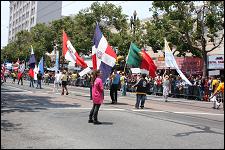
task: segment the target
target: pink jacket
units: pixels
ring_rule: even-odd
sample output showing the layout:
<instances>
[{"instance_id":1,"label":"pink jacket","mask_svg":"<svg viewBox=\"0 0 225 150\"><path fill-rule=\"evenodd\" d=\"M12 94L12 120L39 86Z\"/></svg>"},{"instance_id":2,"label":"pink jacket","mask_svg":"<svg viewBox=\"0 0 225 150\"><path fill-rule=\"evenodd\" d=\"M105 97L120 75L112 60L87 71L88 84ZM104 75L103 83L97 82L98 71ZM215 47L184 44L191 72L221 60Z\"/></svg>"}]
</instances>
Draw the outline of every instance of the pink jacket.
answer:
<instances>
[{"instance_id":1,"label":"pink jacket","mask_svg":"<svg viewBox=\"0 0 225 150\"><path fill-rule=\"evenodd\" d=\"M103 87L102 78L101 80L98 76L95 81L93 86L92 87L92 95L93 103L96 104L102 104L103 102L103 98L104 100L103 95Z\"/></svg>"}]
</instances>

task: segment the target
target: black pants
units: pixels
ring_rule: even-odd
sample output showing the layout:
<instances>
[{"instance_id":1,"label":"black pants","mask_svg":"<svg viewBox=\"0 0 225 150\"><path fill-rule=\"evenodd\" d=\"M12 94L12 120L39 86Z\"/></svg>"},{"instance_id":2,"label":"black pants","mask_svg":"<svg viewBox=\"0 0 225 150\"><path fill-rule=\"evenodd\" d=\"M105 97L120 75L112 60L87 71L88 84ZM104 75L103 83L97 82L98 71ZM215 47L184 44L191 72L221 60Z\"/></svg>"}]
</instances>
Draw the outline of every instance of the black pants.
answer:
<instances>
[{"instance_id":1,"label":"black pants","mask_svg":"<svg viewBox=\"0 0 225 150\"><path fill-rule=\"evenodd\" d=\"M89 120L92 120L94 117L94 121L98 121L98 112L101 105L102 104L93 104L93 106L90 112L89 116Z\"/></svg>"},{"instance_id":2,"label":"black pants","mask_svg":"<svg viewBox=\"0 0 225 150\"><path fill-rule=\"evenodd\" d=\"M112 103L116 103L117 101L117 96L118 84L112 84L110 90L110 95L112 102Z\"/></svg>"},{"instance_id":3,"label":"black pants","mask_svg":"<svg viewBox=\"0 0 225 150\"><path fill-rule=\"evenodd\" d=\"M21 85L23 85L23 78L21 77L18 81L18 86L20 82L21 80Z\"/></svg>"},{"instance_id":4,"label":"black pants","mask_svg":"<svg viewBox=\"0 0 225 150\"><path fill-rule=\"evenodd\" d=\"M90 100L92 100L92 86L90 86Z\"/></svg>"}]
</instances>

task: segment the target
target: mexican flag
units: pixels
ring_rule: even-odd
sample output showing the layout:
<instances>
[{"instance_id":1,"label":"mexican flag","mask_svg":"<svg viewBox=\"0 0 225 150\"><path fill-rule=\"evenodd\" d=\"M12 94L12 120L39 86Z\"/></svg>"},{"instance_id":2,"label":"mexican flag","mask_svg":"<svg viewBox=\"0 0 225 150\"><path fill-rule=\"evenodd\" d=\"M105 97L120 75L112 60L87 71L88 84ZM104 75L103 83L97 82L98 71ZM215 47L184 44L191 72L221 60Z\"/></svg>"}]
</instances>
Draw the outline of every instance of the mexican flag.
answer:
<instances>
[{"instance_id":1,"label":"mexican flag","mask_svg":"<svg viewBox=\"0 0 225 150\"><path fill-rule=\"evenodd\" d=\"M156 76L155 72L157 69L157 68L150 56L146 53L144 49L142 49L142 50L137 47L134 43L131 43L129 50L129 52L127 58L126 64L130 65L132 67L137 68L144 69L148 71L149 71L149 75L154 78Z\"/></svg>"}]
</instances>

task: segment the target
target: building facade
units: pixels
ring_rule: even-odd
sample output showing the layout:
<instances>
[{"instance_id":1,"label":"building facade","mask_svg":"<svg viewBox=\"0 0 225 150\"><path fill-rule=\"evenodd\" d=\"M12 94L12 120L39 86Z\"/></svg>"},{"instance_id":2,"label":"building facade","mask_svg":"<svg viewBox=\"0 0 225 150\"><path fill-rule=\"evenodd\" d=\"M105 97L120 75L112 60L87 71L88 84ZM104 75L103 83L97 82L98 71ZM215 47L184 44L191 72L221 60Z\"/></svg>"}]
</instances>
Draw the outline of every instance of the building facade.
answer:
<instances>
[{"instance_id":1,"label":"building facade","mask_svg":"<svg viewBox=\"0 0 225 150\"><path fill-rule=\"evenodd\" d=\"M9 30L8 43L9 43L15 40L16 33L22 30L26 30L30 31L30 29L38 23L44 23L48 24L50 22L54 20L60 19L62 14L62 1L9 1L10 3Z\"/></svg>"}]
</instances>

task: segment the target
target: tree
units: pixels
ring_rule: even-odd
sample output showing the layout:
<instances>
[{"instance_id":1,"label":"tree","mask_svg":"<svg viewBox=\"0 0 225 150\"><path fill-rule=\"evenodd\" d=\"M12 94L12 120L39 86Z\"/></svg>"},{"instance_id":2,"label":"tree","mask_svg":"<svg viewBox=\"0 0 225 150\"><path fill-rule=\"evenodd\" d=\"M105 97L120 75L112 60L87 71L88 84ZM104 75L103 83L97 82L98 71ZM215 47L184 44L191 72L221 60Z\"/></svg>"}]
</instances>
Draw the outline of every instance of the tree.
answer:
<instances>
[{"instance_id":1,"label":"tree","mask_svg":"<svg viewBox=\"0 0 225 150\"><path fill-rule=\"evenodd\" d=\"M118 45L118 41L120 41L122 35L126 37L127 31L128 26L126 18L127 16L124 14L122 14L122 9L120 6L118 7L113 4L106 2L102 4L98 2L94 2L90 7L82 10L75 16L75 26L74 39L75 43L74 44L76 49L84 54L89 54L93 45L93 41L92 40L93 38L96 25L96 22L98 22L100 26L101 30L109 43L111 46L124 47L124 42L122 45ZM112 33L110 29L114 28L119 32L117 33Z\"/></svg>"},{"instance_id":2,"label":"tree","mask_svg":"<svg viewBox=\"0 0 225 150\"><path fill-rule=\"evenodd\" d=\"M163 38L166 37L172 44L176 46L176 50L180 52L180 55L184 55L188 51L192 52L195 56L202 57L204 61L203 76L207 76L207 53L212 51L218 47L222 42L224 38L224 33L219 32L224 29L224 1L203 1L201 6L195 5L202 2L184 1L154 1L150 10L153 12L153 19L151 23L148 23L147 31L149 35L148 44L154 48L161 49L163 46ZM207 44L213 44L213 48L207 49Z\"/></svg>"}]
</instances>

